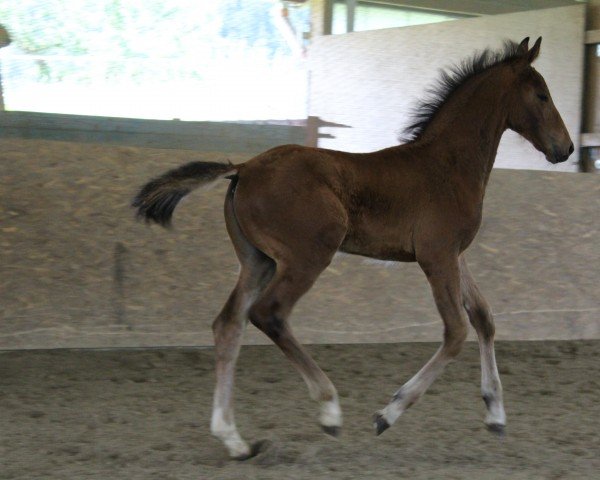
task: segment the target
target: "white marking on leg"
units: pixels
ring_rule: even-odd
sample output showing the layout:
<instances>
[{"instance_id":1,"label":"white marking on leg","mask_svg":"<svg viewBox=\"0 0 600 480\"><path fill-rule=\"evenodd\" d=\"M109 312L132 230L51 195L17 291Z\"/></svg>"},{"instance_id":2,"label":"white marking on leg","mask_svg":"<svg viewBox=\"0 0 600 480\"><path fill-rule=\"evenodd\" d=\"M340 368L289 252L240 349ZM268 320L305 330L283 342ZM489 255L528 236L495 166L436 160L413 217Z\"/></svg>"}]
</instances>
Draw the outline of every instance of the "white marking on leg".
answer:
<instances>
[{"instance_id":1,"label":"white marking on leg","mask_svg":"<svg viewBox=\"0 0 600 480\"><path fill-rule=\"evenodd\" d=\"M217 353L216 367L217 381L214 394L213 409L211 420L211 433L225 444L231 457L242 457L250 454L250 449L247 443L242 439L237 430L234 418L233 404L232 400L235 366L239 352L241 339L246 322L246 312L255 295L234 299L239 304L234 307L233 316L227 324L228 331L222 330L215 331L215 345Z\"/></svg>"},{"instance_id":2,"label":"white marking on leg","mask_svg":"<svg viewBox=\"0 0 600 480\"><path fill-rule=\"evenodd\" d=\"M496 363L494 348L494 337L495 329L490 307L478 288L463 257L461 261L461 286L463 294L463 304L469 316L471 323L477 332L479 344L481 371L481 393L487 408L487 413L484 421L491 429L500 433L504 430L500 426L506 425L506 418L502 398L502 388Z\"/></svg>"},{"instance_id":3,"label":"white marking on leg","mask_svg":"<svg viewBox=\"0 0 600 480\"><path fill-rule=\"evenodd\" d=\"M496 363L493 341L486 341L480 338L481 374L481 390L487 409L487 413L485 421L485 425L506 425L506 415L504 410L502 394L502 388Z\"/></svg>"},{"instance_id":4,"label":"white marking on leg","mask_svg":"<svg viewBox=\"0 0 600 480\"><path fill-rule=\"evenodd\" d=\"M422 369L407 382L395 393L390 402L384 409L379 412L390 426L402 415L404 411L418 401L433 382L442 372L447 364L452 360L446 355L442 345L438 350Z\"/></svg>"},{"instance_id":5,"label":"white marking on leg","mask_svg":"<svg viewBox=\"0 0 600 480\"><path fill-rule=\"evenodd\" d=\"M223 415L223 411L220 407L215 405L213 409L213 412L211 420L211 433L222 441L225 445L231 457L240 457L249 455L250 449L246 442L242 439L237 430L235 422L227 422Z\"/></svg>"},{"instance_id":6,"label":"white marking on leg","mask_svg":"<svg viewBox=\"0 0 600 480\"><path fill-rule=\"evenodd\" d=\"M337 392L333 384L329 383L326 388L315 382L301 371L301 375L305 382L308 388L310 397L314 400L319 402L320 406L320 411L319 422L322 426L333 427L331 426L342 427L342 413ZM323 397L332 398L329 400L322 400ZM323 392L334 392L328 395Z\"/></svg>"},{"instance_id":7,"label":"white marking on leg","mask_svg":"<svg viewBox=\"0 0 600 480\"><path fill-rule=\"evenodd\" d=\"M337 395L336 395L333 400L321 402L320 407L321 411L319 421L322 426L329 426L342 427L342 412L339 403Z\"/></svg>"}]
</instances>

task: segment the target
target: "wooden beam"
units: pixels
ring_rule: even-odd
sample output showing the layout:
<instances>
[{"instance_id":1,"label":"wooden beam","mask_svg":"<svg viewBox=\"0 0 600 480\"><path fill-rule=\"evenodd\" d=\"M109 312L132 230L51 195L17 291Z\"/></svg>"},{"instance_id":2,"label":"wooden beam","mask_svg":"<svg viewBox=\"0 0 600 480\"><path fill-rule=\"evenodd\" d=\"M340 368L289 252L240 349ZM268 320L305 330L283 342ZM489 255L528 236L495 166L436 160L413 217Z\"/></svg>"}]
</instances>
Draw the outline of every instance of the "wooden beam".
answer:
<instances>
[{"instance_id":1,"label":"wooden beam","mask_svg":"<svg viewBox=\"0 0 600 480\"><path fill-rule=\"evenodd\" d=\"M11 39L6 28L2 25L0 25L0 48L3 48L11 43ZM2 83L2 79L0 74L0 111L4 111L5 107L4 108L4 103Z\"/></svg>"},{"instance_id":2,"label":"wooden beam","mask_svg":"<svg viewBox=\"0 0 600 480\"><path fill-rule=\"evenodd\" d=\"M600 43L600 29L596 30L592 30L586 31L585 36L585 43L588 44L596 44Z\"/></svg>"},{"instance_id":3,"label":"wooden beam","mask_svg":"<svg viewBox=\"0 0 600 480\"><path fill-rule=\"evenodd\" d=\"M347 17L346 21L347 27L346 29L347 33L354 32L355 17L357 2L356 0L346 0Z\"/></svg>"},{"instance_id":4,"label":"wooden beam","mask_svg":"<svg viewBox=\"0 0 600 480\"><path fill-rule=\"evenodd\" d=\"M323 23L323 28L322 35L329 35L332 33L333 11L333 0L324 0L323 8L324 6Z\"/></svg>"},{"instance_id":5,"label":"wooden beam","mask_svg":"<svg viewBox=\"0 0 600 480\"><path fill-rule=\"evenodd\" d=\"M3 94L2 77L0 71L0 112L6 111L5 110L5 106Z\"/></svg>"},{"instance_id":6,"label":"wooden beam","mask_svg":"<svg viewBox=\"0 0 600 480\"><path fill-rule=\"evenodd\" d=\"M285 125L265 125L235 122L204 122L169 120L151 120L29 112L3 111L0 115L0 138L25 138L90 143L100 143L171 149L182 149L202 151L245 152L256 154L278 145L291 143L298 144L304 143L307 129L303 126Z\"/></svg>"},{"instance_id":7,"label":"wooden beam","mask_svg":"<svg viewBox=\"0 0 600 480\"><path fill-rule=\"evenodd\" d=\"M580 146L583 147L600 147L600 133L582 133L580 139Z\"/></svg>"}]
</instances>

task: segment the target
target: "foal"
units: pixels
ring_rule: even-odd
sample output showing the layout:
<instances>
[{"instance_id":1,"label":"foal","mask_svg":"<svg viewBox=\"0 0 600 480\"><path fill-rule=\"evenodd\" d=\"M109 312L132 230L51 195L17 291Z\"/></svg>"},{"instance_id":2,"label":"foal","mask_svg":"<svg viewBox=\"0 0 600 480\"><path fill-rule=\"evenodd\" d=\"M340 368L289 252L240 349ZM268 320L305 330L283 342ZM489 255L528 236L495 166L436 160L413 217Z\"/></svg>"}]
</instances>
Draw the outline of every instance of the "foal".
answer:
<instances>
[{"instance_id":1,"label":"foal","mask_svg":"<svg viewBox=\"0 0 600 480\"><path fill-rule=\"evenodd\" d=\"M394 394L389 404L375 415L374 426L378 435L394 423L405 410L417 401L460 350L467 335L467 323L462 313L463 306L478 335L481 358L481 390L487 409L486 423L490 430L502 433L506 422L501 386L494 354L494 325L490 309L467 268L464 253L479 229L485 190L503 132L509 128L521 134L553 164L567 160L574 147L542 77L531 65L540 52L541 37L530 50L527 38L518 45L509 41L501 52L484 51L443 75L435 96L417 110L415 122L408 130L409 143L366 154L358 154L292 145L274 148L240 165L194 162L168 172L145 185L133 202L141 217L167 226L178 201L195 188L227 177L231 181L225 200L225 223L241 265L238 282L214 323L217 380L211 425L212 433L223 441L232 457L247 458L255 453L238 434L234 419L232 395L235 365L247 319L275 342L303 376L312 398L320 403L320 423L327 434L338 435L342 422L338 393L330 380L295 338L287 321L294 304L307 292L338 251L391 261L417 262L426 275L444 325L443 344L426 365Z\"/></svg>"}]
</instances>

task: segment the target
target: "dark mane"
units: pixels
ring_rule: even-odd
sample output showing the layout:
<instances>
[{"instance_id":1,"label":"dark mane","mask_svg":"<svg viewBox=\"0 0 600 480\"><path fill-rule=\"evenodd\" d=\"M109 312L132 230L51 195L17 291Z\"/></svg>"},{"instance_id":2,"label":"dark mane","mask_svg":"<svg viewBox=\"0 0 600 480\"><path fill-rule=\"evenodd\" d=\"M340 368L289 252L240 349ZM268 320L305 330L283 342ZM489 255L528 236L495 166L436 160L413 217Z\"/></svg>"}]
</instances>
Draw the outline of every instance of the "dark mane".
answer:
<instances>
[{"instance_id":1,"label":"dark mane","mask_svg":"<svg viewBox=\"0 0 600 480\"><path fill-rule=\"evenodd\" d=\"M476 53L471 57L440 72L440 76L435 84L427 89L428 97L417 102L411 113L413 123L404 129L401 135L401 140L408 142L417 140L425 130L439 110L450 96L461 86L474 76L497 64L518 58L520 54L518 50L519 44L506 40L502 50L496 51L488 49Z\"/></svg>"}]
</instances>

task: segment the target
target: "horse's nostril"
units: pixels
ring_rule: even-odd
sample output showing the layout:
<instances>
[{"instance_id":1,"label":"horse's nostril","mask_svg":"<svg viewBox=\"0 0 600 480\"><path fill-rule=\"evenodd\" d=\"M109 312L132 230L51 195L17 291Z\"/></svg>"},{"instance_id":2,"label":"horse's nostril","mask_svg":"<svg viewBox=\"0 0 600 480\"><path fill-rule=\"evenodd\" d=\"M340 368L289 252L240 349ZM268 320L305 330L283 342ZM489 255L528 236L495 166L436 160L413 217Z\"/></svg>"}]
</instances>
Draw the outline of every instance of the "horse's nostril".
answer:
<instances>
[{"instance_id":1,"label":"horse's nostril","mask_svg":"<svg viewBox=\"0 0 600 480\"><path fill-rule=\"evenodd\" d=\"M569 155L573 153L574 149L574 146L572 142L571 143L569 149Z\"/></svg>"}]
</instances>

